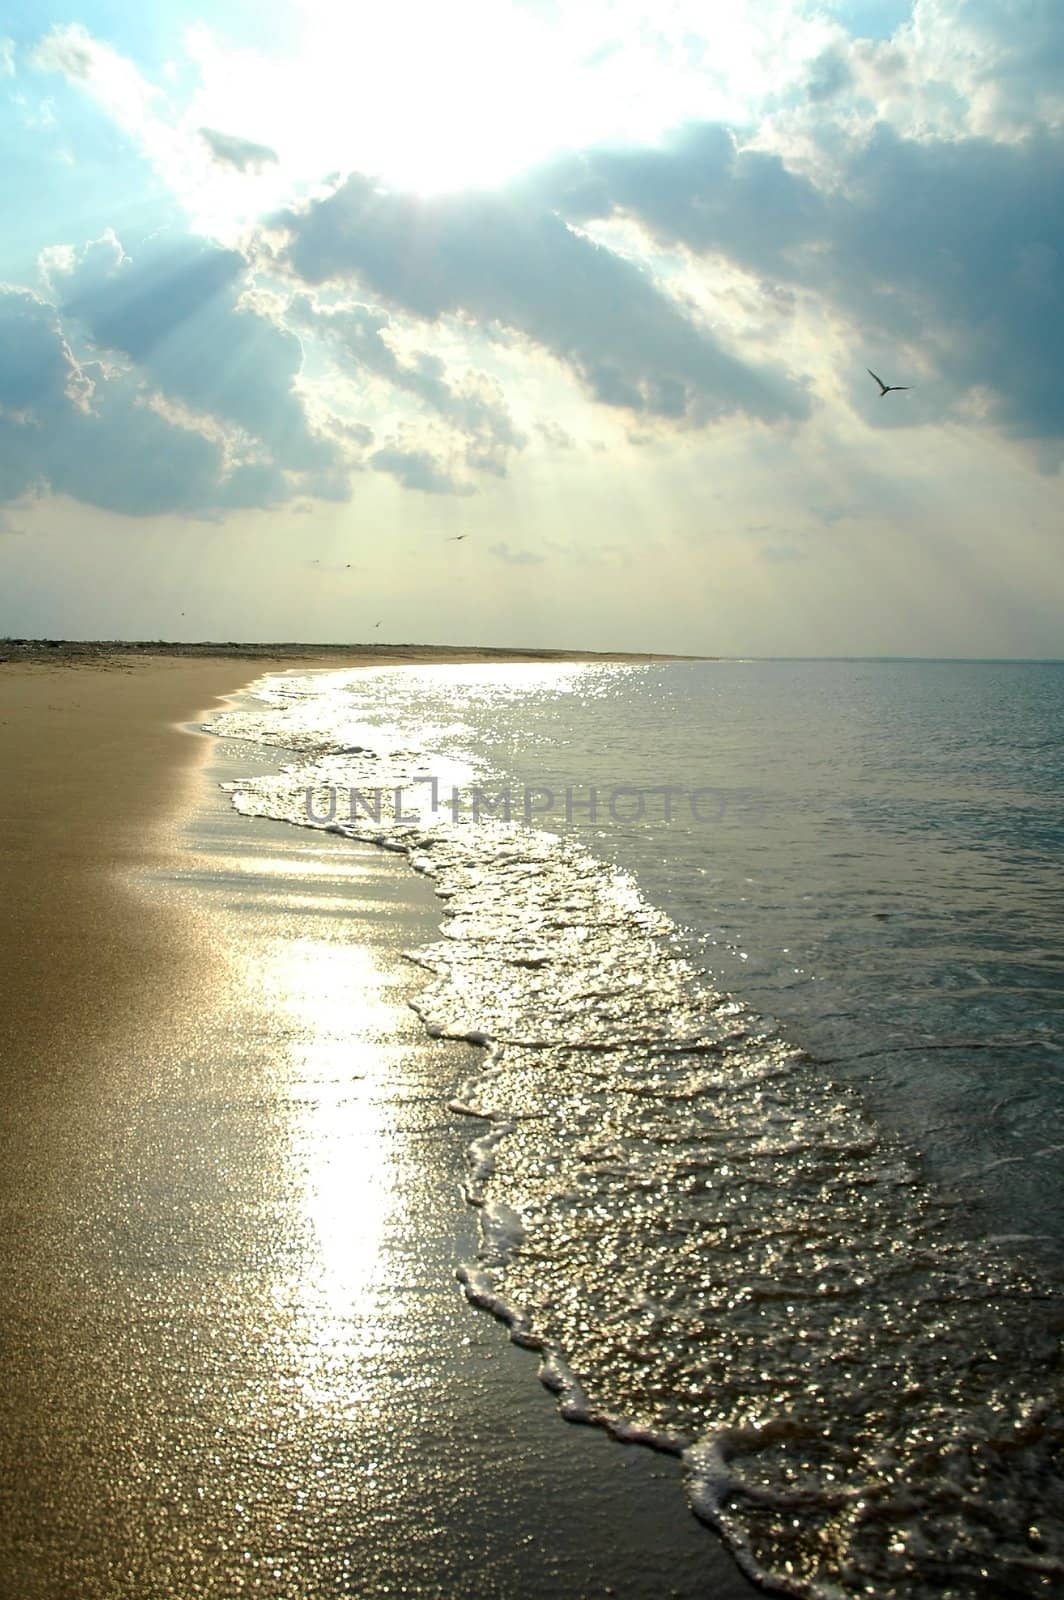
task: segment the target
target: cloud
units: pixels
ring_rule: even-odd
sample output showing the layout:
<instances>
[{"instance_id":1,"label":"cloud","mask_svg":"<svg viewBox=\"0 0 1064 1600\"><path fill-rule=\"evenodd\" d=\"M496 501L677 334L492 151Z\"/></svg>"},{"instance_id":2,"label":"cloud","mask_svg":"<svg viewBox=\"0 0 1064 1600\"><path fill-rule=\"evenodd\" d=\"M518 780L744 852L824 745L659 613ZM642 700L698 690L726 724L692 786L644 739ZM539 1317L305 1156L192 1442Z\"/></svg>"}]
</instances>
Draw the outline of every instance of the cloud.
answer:
<instances>
[{"instance_id":1,"label":"cloud","mask_svg":"<svg viewBox=\"0 0 1064 1600\"><path fill-rule=\"evenodd\" d=\"M298 338L240 300L248 266L242 255L179 235L159 237L132 259L111 230L80 250L62 246L46 252L41 275L60 305L27 290L0 290L0 503L47 490L136 517L171 511L208 516L239 508L270 507L297 496L339 500L349 498L349 443L312 425L298 387L303 353Z\"/></svg>"},{"instance_id":2,"label":"cloud","mask_svg":"<svg viewBox=\"0 0 1064 1600\"><path fill-rule=\"evenodd\" d=\"M48 247L38 256L38 265L42 279L54 299L61 300L75 289L85 295L100 289L113 280L118 271L128 260L120 241L112 228L107 228L99 238L89 241L80 248L68 244Z\"/></svg>"},{"instance_id":3,"label":"cloud","mask_svg":"<svg viewBox=\"0 0 1064 1600\"><path fill-rule=\"evenodd\" d=\"M296 325L310 327L339 354L342 366L372 376L415 398L427 410L447 423L463 444L467 467L505 477L509 454L523 448L525 440L516 427L499 385L485 373L469 370L453 379L440 356L420 348L398 355L395 345L404 332L386 310L355 302L325 307L306 294L294 297L286 314Z\"/></svg>"},{"instance_id":4,"label":"cloud","mask_svg":"<svg viewBox=\"0 0 1064 1600\"><path fill-rule=\"evenodd\" d=\"M816 102L831 100L853 84L853 70L844 52L836 47L823 52L811 65L806 84L806 91L810 100Z\"/></svg>"},{"instance_id":5,"label":"cloud","mask_svg":"<svg viewBox=\"0 0 1064 1600\"><path fill-rule=\"evenodd\" d=\"M96 39L80 24L56 25L35 47L31 59L34 66L42 70L58 72L87 91L108 114L128 132L142 136L151 122L154 104L160 97L160 91L146 80L132 62L108 45Z\"/></svg>"},{"instance_id":6,"label":"cloud","mask_svg":"<svg viewBox=\"0 0 1064 1600\"><path fill-rule=\"evenodd\" d=\"M86 81L93 75L94 59L98 59L102 53L113 54L100 45L79 25L55 26L40 42L33 53L33 64L45 70L57 71L72 79Z\"/></svg>"},{"instance_id":7,"label":"cloud","mask_svg":"<svg viewBox=\"0 0 1064 1600\"><path fill-rule=\"evenodd\" d=\"M981 138L907 139L882 123L839 155L837 184L823 188L772 153L741 149L730 131L714 126L689 129L658 151L594 152L546 167L528 182L576 222L621 215L638 221L657 241L711 258L726 258L749 274L817 297L854 330L854 402L865 407L863 368L881 359L896 375L900 363L918 387L905 408L865 408L869 422L893 427L960 417L973 391L986 392L985 420L1020 438L1064 440L1064 389L1058 379L1064 345L1064 135L1042 131L1010 144Z\"/></svg>"},{"instance_id":8,"label":"cloud","mask_svg":"<svg viewBox=\"0 0 1064 1600\"><path fill-rule=\"evenodd\" d=\"M414 449L408 450L397 447L386 447L377 451L367 460L372 469L392 475L403 487L429 493L465 495L472 493L472 487L454 478L430 452Z\"/></svg>"},{"instance_id":9,"label":"cloud","mask_svg":"<svg viewBox=\"0 0 1064 1600\"><path fill-rule=\"evenodd\" d=\"M202 89L189 95L186 72L164 71L162 82L152 82L134 60L94 36L78 23L54 26L37 44L30 58L34 68L62 75L126 136L129 144L151 168L171 200L174 218L180 217L204 235L233 242L243 238L257 221L256 207L267 189L273 206L288 189L277 154L269 144L256 143L218 127L233 100L233 94L205 99ZM78 162L90 159L82 140ZM195 37L190 33L185 43L191 51Z\"/></svg>"},{"instance_id":10,"label":"cloud","mask_svg":"<svg viewBox=\"0 0 1064 1600\"><path fill-rule=\"evenodd\" d=\"M761 558L773 564L783 564L807 559L808 551L791 544L771 544L760 547Z\"/></svg>"},{"instance_id":11,"label":"cloud","mask_svg":"<svg viewBox=\"0 0 1064 1600\"><path fill-rule=\"evenodd\" d=\"M0 78L14 76L15 72L14 58L15 54L15 41L8 37L0 38Z\"/></svg>"},{"instance_id":12,"label":"cloud","mask_svg":"<svg viewBox=\"0 0 1064 1600\"><path fill-rule=\"evenodd\" d=\"M538 421L535 425L537 432L548 446L558 451L569 451L575 449L575 442L572 436L563 428L551 419Z\"/></svg>"},{"instance_id":13,"label":"cloud","mask_svg":"<svg viewBox=\"0 0 1064 1600\"><path fill-rule=\"evenodd\" d=\"M258 172L265 165L278 162L278 156L272 148L206 127L200 127L199 132L215 161L222 165L233 168L240 172Z\"/></svg>"},{"instance_id":14,"label":"cloud","mask_svg":"<svg viewBox=\"0 0 1064 1600\"><path fill-rule=\"evenodd\" d=\"M1019 437L1064 439L1064 395L1058 378L1064 343L1064 138L1043 134L1017 146L976 139L957 141L905 140L881 129L849 165L849 194L832 204L825 256L834 295L871 329L897 338L928 359L952 399L980 387L990 391L989 420Z\"/></svg>"},{"instance_id":15,"label":"cloud","mask_svg":"<svg viewBox=\"0 0 1064 1600\"><path fill-rule=\"evenodd\" d=\"M310 426L304 403L296 388L304 357L299 339L271 318L241 303L248 265L242 254L178 233L155 238L132 260L111 233L80 252L66 273L51 276L63 295L63 316L81 325L97 349L124 354L144 377L165 394L228 427L237 428L267 448L276 464L299 472L324 471L340 462L336 445Z\"/></svg>"},{"instance_id":16,"label":"cloud","mask_svg":"<svg viewBox=\"0 0 1064 1600\"><path fill-rule=\"evenodd\" d=\"M61 335L54 310L28 291L3 288L0 292L0 410L10 418L22 419L48 407L57 396L68 397L68 389L78 370L69 346Z\"/></svg>"},{"instance_id":17,"label":"cloud","mask_svg":"<svg viewBox=\"0 0 1064 1600\"><path fill-rule=\"evenodd\" d=\"M770 422L806 416L811 406L804 390L784 370L758 366L730 352L710 330L659 289L647 272L576 230L528 190L499 194L474 193L427 198L379 191L367 178L354 174L328 198L288 211L278 219L288 233L281 262L308 284L359 282L387 304L428 322L459 315L524 337L570 368L596 401L650 418L699 425L738 413Z\"/></svg>"},{"instance_id":18,"label":"cloud","mask_svg":"<svg viewBox=\"0 0 1064 1600\"><path fill-rule=\"evenodd\" d=\"M732 130L716 123L686 126L660 147L626 150L593 150L551 162L522 180L522 192L577 224L617 217L633 218L666 245L682 244L702 254L722 253L772 279L776 268L789 269L796 247L816 245L825 230L829 198L811 182L792 173L777 153L742 148Z\"/></svg>"},{"instance_id":19,"label":"cloud","mask_svg":"<svg viewBox=\"0 0 1064 1600\"><path fill-rule=\"evenodd\" d=\"M489 547L489 553L504 563L512 565L524 565L543 564L546 558L541 554L524 549L512 549L508 543L504 541Z\"/></svg>"},{"instance_id":20,"label":"cloud","mask_svg":"<svg viewBox=\"0 0 1064 1600\"><path fill-rule=\"evenodd\" d=\"M151 406L137 384L124 377L110 377L98 363L78 363L65 337L55 308L26 290L0 290L0 350L3 354L0 388L0 503L48 490L106 509L138 516L174 510L200 514L284 497L287 490L282 476L275 471L269 486L260 471L251 494L247 468L230 465L220 442L195 429L172 423Z\"/></svg>"},{"instance_id":21,"label":"cloud","mask_svg":"<svg viewBox=\"0 0 1064 1600\"><path fill-rule=\"evenodd\" d=\"M91 435L108 448L120 414L137 437L170 438L192 472L189 504L275 504L294 495L343 500L353 465L368 466L421 493L470 494L479 475L506 476L527 444L524 426L557 451L573 442L555 422L536 423L497 379L516 347L535 380L528 392L564 395L559 371L628 425L627 437L671 448L676 434L739 417L788 431L812 412L813 381L793 374L807 360L824 393L845 346L834 402L880 430L956 424L1028 441L1051 468L1064 447L1064 183L1064 12L1047 0L1029 0L1020 29L996 0L915 0L911 24L857 39L823 16L789 63L773 114L740 134L719 123L692 124L652 147L618 143L552 159L495 191L414 196L351 174L327 196L293 205L258 232L252 256L176 229L128 251L113 230L83 249L55 246L40 261L51 309L41 323L24 313L0 377L3 427L26 430L46 410L72 447ZM229 120L221 99L197 99L184 115L125 58L77 25L58 26L39 44L32 59L82 86L168 170L197 170L206 189L260 193L236 175L278 165L274 149L199 123ZM186 501L161 475L137 488L138 503ZM865 365L915 388L880 405ZM46 482L64 473L38 440L26 454ZM102 485L83 462L76 475L96 497L136 498ZM499 544L496 558L520 562L524 554ZM869 8L834 6L836 15L858 17Z\"/></svg>"},{"instance_id":22,"label":"cloud","mask_svg":"<svg viewBox=\"0 0 1064 1600\"><path fill-rule=\"evenodd\" d=\"M890 48L900 67L911 106L924 125L942 134L962 132L987 136L1007 135L1038 126L1059 125L1064 105L1064 14L1056 0L1024 0L1003 5L1001 0L915 0L911 20L894 35ZM901 105L895 115L905 115Z\"/></svg>"}]
</instances>

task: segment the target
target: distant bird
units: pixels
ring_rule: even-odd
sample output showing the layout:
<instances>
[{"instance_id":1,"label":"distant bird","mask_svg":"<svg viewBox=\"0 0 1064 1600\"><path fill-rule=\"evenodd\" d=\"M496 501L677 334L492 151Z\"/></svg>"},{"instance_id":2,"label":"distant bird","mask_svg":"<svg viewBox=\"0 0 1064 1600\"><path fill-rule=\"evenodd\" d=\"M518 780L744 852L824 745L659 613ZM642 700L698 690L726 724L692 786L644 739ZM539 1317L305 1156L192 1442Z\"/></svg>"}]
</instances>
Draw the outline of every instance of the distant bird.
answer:
<instances>
[{"instance_id":1,"label":"distant bird","mask_svg":"<svg viewBox=\"0 0 1064 1600\"><path fill-rule=\"evenodd\" d=\"M890 392L907 390L912 386L890 385L884 384L882 380L870 369L866 369L880 387L880 399Z\"/></svg>"},{"instance_id":2,"label":"distant bird","mask_svg":"<svg viewBox=\"0 0 1064 1600\"><path fill-rule=\"evenodd\" d=\"M375 629L379 629L382 624L380 620L374 624Z\"/></svg>"},{"instance_id":3,"label":"distant bird","mask_svg":"<svg viewBox=\"0 0 1064 1600\"><path fill-rule=\"evenodd\" d=\"M468 536L465 534L455 536L449 536L446 542L458 542L465 539Z\"/></svg>"}]
</instances>

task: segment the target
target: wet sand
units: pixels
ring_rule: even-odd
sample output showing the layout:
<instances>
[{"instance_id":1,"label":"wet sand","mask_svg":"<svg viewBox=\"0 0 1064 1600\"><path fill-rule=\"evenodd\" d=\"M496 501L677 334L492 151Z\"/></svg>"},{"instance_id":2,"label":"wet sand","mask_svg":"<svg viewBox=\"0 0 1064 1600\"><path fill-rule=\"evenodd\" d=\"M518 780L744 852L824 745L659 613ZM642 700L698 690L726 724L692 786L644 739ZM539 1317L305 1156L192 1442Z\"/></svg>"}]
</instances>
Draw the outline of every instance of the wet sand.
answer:
<instances>
[{"instance_id":1,"label":"wet sand","mask_svg":"<svg viewBox=\"0 0 1064 1600\"><path fill-rule=\"evenodd\" d=\"M475 1252L475 1219L458 1194L471 1127L444 1109L470 1062L469 1047L427 1039L407 1002L422 979L401 952L433 937L439 920L431 889L396 858L346 841L235 816L216 781L250 754L176 729L270 664L174 658L134 665L0 668L0 863L6 891L0 959L3 1131L0 1140L0 1595L27 1600L153 1600L256 1595L315 1600L341 1595L731 1597L753 1594L714 1539L685 1509L676 1462L561 1422L528 1354L460 1296L453 1268Z\"/></svg>"},{"instance_id":2,"label":"wet sand","mask_svg":"<svg viewBox=\"0 0 1064 1600\"><path fill-rule=\"evenodd\" d=\"M134 1022L148 990L158 1011L179 1007L203 952L191 955L171 916L131 925L114 867L141 868L173 855L173 823L187 807L205 754L203 742L175 729L266 671L413 661L462 661L503 658L504 653L417 646L335 647L235 646L231 655L205 655L201 646L169 645L166 653L102 643L13 641L0 648L0 721L0 861L6 914L0 930L0 981L6 999L0 1023L0 1060L33 1072L44 1056L69 1067L117 1029ZM537 652L534 658L558 658L559 652Z\"/></svg>"}]
</instances>

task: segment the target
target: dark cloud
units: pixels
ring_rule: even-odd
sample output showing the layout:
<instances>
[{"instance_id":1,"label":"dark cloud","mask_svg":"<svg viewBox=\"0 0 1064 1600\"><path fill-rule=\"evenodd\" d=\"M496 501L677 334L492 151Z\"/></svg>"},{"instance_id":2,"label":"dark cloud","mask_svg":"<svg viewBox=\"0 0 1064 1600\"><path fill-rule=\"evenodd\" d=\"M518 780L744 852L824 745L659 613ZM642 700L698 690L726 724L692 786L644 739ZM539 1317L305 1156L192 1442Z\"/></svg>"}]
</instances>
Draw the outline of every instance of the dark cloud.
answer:
<instances>
[{"instance_id":1,"label":"dark cloud","mask_svg":"<svg viewBox=\"0 0 1064 1600\"><path fill-rule=\"evenodd\" d=\"M0 407L9 413L33 412L48 405L56 395L65 396L66 387L77 375L70 348L61 336L54 310L28 291L0 289Z\"/></svg>"},{"instance_id":2,"label":"dark cloud","mask_svg":"<svg viewBox=\"0 0 1064 1600\"><path fill-rule=\"evenodd\" d=\"M1022 144L999 144L984 140L908 141L882 129L851 163L847 194L835 203L827 246L834 294L870 325L925 351L952 391L985 388L992 394L992 419L1011 433L1034 438L1064 438L1064 397L1057 374L1064 355L1064 139L1044 134Z\"/></svg>"},{"instance_id":3,"label":"dark cloud","mask_svg":"<svg viewBox=\"0 0 1064 1600\"><path fill-rule=\"evenodd\" d=\"M127 387L94 384L95 373L76 366L53 309L26 292L0 294L0 349L5 355L4 414L0 419L0 497L7 501L42 487L111 509L137 513L191 506L197 499L197 486L222 477L220 451L201 435L171 428L151 410L137 406ZM90 386L87 406L80 405L70 396L76 382Z\"/></svg>"},{"instance_id":4,"label":"dark cloud","mask_svg":"<svg viewBox=\"0 0 1064 1600\"><path fill-rule=\"evenodd\" d=\"M403 487L429 493L467 495L473 492L471 486L456 479L427 451L387 446L375 452L368 460L368 465L375 470L392 475Z\"/></svg>"},{"instance_id":5,"label":"dark cloud","mask_svg":"<svg viewBox=\"0 0 1064 1600\"><path fill-rule=\"evenodd\" d=\"M687 127L661 148L597 150L558 159L524 178L520 192L531 203L551 206L577 225L618 216L633 216L665 244L685 246L701 253L728 255L774 279L791 272L796 251L806 246L813 251L825 232L829 199L811 183L792 174L777 154L741 149L730 129L714 123Z\"/></svg>"},{"instance_id":6,"label":"dark cloud","mask_svg":"<svg viewBox=\"0 0 1064 1600\"><path fill-rule=\"evenodd\" d=\"M200 127L199 132L215 161L221 165L230 167L242 173L261 171L264 166L278 161L278 155L272 148L207 127Z\"/></svg>"},{"instance_id":7,"label":"dark cloud","mask_svg":"<svg viewBox=\"0 0 1064 1600\"><path fill-rule=\"evenodd\" d=\"M176 422L153 404L151 394L131 375L110 373L100 363L76 361L55 308L27 291L0 290L0 502L49 490L110 511L136 516L175 512L205 516L240 507L271 505L292 494L286 475L274 463L231 462L220 439Z\"/></svg>"},{"instance_id":8,"label":"dark cloud","mask_svg":"<svg viewBox=\"0 0 1064 1600\"><path fill-rule=\"evenodd\" d=\"M853 70L844 53L836 48L824 52L812 63L806 85L806 91L809 99L814 102L831 100L853 84Z\"/></svg>"},{"instance_id":9,"label":"dark cloud","mask_svg":"<svg viewBox=\"0 0 1064 1600\"><path fill-rule=\"evenodd\" d=\"M727 129L692 128L663 150L593 153L543 169L527 182L576 221L620 215L635 218L662 242L730 259L753 274L820 294L859 328L862 348L878 352L903 345L937 377L934 409L883 407L872 415L883 426L942 419L942 411L977 387L991 394L991 420L1019 437L1064 439L1064 389L1057 376L1064 356L1064 137L1045 131L1011 144L981 139L906 139L882 125L846 158L839 183L830 192L788 169L778 156L740 150ZM860 384L866 363L857 349L854 358ZM617 398L623 393L624 374L615 374Z\"/></svg>"},{"instance_id":10,"label":"dark cloud","mask_svg":"<svg viewBox=\"0 0 1064 1600\"><path fill-rule=\"evenodd\" d=\"M567 225L554 194L548 206L527 186L503 195L477 193L426 199L380 191L364 177L352 176L333 195L280 217L289 234L283 262L308 284L359 282L386 302L429 321L457 314L521 334L571 367L598 401L642 414L698 424L738 412L769 421L805 415L810 407L806 393L784 372L754 366L733 355L636 266Z\"/></svg>"},{"instance_id":11,"label":"dark cloud","mask_svg":"<svg viewBox=\"0 0 1064 1600\"><path fill-rule=\"evenodd\" d=\"M139 516L171 510L210 516L230 509L274 506L296 496L342 501L350 497L349 465L372 438L371 430L323 415L316 426L299 391L303 349L296 335L244 301L249 269L242 254L181 235L158 235L131 258L111 231L78 252L65 248L45 252L43 276L59 306L28 291L5 291L0 299L0 501L48 488L98 506Z\"/></svg>"},{"instance_id":12,"label":"dark cloud","mask_svg":"<svg viewBox=\"0 0 1064 1600\"><path fill-rule=\"evenodd\" d=\"M113 244L100 241L94 252L81 256L63 285L65 316L82 324L96 347L124 353L150 382L172 398L227 425L236 426L267 447L275 463L296 471L323 471L337 464L336 446L311 428L303 402L294 386L303 366L300 340L271 319L241 305L240 298L246 286L247 263L242 254L182 235L167 235L150 242L136 258L113 261ZM102 248L114 264L100 259Z\"/></svg>"}]
</instances>

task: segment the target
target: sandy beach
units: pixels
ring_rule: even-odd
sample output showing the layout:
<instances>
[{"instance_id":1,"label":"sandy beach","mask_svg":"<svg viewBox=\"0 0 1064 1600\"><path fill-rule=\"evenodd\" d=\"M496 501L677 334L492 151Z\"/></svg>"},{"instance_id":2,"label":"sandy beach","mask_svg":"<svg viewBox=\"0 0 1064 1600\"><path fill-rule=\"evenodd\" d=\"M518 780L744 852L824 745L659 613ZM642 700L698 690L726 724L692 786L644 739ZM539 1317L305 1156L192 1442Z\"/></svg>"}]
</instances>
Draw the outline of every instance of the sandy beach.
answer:
<instances>
[{"instance_id":1,"label":"sandy beach","mask_svg":"<svg viewBox=\"0 0 1064 1600\"><path fill-rule=\"evenodd\" d=\"M167 653L95 643L9 641L0 647L0 822L0 851L8 912L0 939L0 963L7 1003L0 1024L3 1059L33 1066L44 1054L71 1066L71 1051L80 1060L126 1023L125 1007L150 987L155 1010L179 1003L188 981L189 947L187 931L162 916L131 925L114 867L137 868L159 862L175 849L173 824L186 808L207 750L178 728L268 670L492 659L559 659L559 651L507 652L414 646L359 647L166 646Z\"/></svg>"},{"instance_id":2,"label":"sandy beach","mask_svg":"<svg viewBox=\"0 0 1064 1600\"><path fill-rule=\"evenodd\" d=\"M6 908L1 945L3 1101L0 1273L5 1380L0 1401L0 1595L27 1600L257 1595L320 1600L337 1595L736 1597L753 1592L683 1501L678 1462L563 1423L535 1375L537 1360L462 1298L453 1269L476 1251L474 1219L459 1196L470 1126L444 1109L470 1060L470 1047L428 1039L407 1002L421 980L401 952L433 936L439 911L429 888L401 862L367 846L236 816L217 786L241 753L183 728L267 669L360 664L366 655L129 655L96 649L80 659L36 653L0 666L0 844Z\"/></svg>"}]
</instances>

